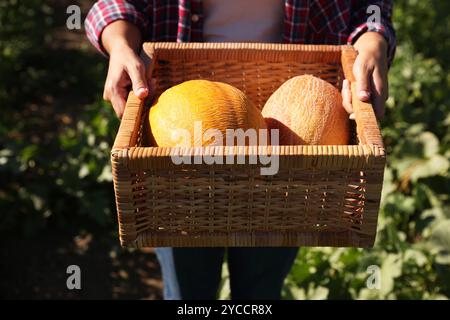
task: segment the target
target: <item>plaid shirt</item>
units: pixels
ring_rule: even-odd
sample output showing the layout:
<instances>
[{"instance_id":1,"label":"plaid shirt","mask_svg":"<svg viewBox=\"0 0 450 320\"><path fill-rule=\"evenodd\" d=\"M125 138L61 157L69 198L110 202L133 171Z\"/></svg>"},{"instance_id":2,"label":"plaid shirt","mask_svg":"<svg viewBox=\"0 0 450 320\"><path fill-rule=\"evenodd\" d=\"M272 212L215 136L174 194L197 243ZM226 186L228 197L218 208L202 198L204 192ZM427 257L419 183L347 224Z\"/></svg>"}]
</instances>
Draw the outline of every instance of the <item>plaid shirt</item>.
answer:
<instances>
[{"instance_id":1,"label":"plaid shirt","mask_svg":"<svg viewBox=\"0 0 450 320\"><path fill-rule=\"evenodd\" d=\"M396 45L395 34L391 20L392 0L285 0L284 11L284 28L282 38L284 43L335 44L353 44L360 35L368 31L378 32L384 36L388 43L388 58L390 63L394 55ZM85 26L88 38L98 50L105 54L100 41L101 33L107 25L117 20L127 20L138 26L142 32L145 41L202 42L203 24L202 0L99 0L92 7L85 21ZM381 23L368 23L369 14L367 13L369 5L377 5L381 10Z\"/></svg>"}]
</instances>

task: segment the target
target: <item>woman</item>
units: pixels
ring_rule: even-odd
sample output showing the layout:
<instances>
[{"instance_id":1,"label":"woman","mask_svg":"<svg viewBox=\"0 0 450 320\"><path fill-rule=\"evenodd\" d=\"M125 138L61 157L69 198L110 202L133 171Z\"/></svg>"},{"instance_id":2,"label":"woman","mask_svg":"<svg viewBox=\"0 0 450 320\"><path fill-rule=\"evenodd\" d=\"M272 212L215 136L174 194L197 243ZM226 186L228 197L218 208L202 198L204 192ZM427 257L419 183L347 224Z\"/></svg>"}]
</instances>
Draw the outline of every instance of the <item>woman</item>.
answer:
<instances>
[{"instance_id":1,"label":"woman","mask_svg":"<svg viewBox=\"0 0 450 320\"><path fill-rule=\"evenodd\" d=\"M384 104L388 95L387 72L395 50L395 35L391 21L392 1L384 0L373 1L347 0L328 1L324 0L128 0L99 0L91 9L85 23L87 34L90 40L97 49L109 57L109 68L104 91L104 99L111 102L118 117L122 116L130 84L135 94L142 99L150 94L143 63L138 56L143 41L212 42L273 42L329 44L353 44L359 53L354 65L354 72L357 82L357 92L359 100L372 102L377 116L382 118L384 111ZM221 267L225 252L225 248L158 248L156 252L161 265L164 281L164 295L166 299L215 299L221 276ZM230 282L233 299L278 299L285 278L295 259L298 248L228 248L227 253L230 275ZM348 82L344 80L342 92L344 108L352 115L351 95Z\"/></svg>"}]
</instances>

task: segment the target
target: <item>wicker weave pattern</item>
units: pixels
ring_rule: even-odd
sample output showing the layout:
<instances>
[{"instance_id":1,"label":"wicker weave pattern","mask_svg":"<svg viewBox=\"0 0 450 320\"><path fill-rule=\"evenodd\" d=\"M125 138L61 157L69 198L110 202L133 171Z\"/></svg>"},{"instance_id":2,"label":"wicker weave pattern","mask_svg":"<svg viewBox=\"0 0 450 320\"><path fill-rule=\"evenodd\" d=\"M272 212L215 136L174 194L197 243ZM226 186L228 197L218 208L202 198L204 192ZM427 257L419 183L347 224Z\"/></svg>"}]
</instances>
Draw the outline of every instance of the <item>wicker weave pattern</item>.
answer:
<instances>
[{"instance_id":1,"label":"wicker weave pattern","mask_svg":"<svg viewBox=\"0 0 450 320\"><path fill-rule=\"evenodd\" d=\"M375 236L385 157L381 136L370 104L355 103L356 127L358 144L346 146L298 146L163 148L149 146L145 104L130 93L125 112L112 152L112 162L121 244L128 246L342 246L372 247ZM260 109L272 92L288 79L299 74L314 74L339 87L345 71L347 79L354 82L350 71L357 53L350 47L258 44L193 44L153 43L144 45L144 57L148 63L148 76L157 79L156 96L169 87L189 79L210 79L229 83L243 90ZM279 155L280 169L276 176L260 176L260 164L207 164L175 165L169 156L174 153L194 158L200 154L224 157L231 154L244 156L246 160L258 154Z\"/></svg>"}]
</instances>

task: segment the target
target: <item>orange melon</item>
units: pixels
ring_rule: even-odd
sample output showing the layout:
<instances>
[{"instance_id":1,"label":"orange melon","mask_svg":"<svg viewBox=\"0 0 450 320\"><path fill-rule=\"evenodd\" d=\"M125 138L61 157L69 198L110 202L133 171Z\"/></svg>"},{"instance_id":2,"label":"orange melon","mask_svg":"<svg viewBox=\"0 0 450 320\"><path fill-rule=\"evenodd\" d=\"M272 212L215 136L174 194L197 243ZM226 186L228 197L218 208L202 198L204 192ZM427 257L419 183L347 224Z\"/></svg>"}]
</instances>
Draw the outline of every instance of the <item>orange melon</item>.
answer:
<instances>
[{"instance_id":1,"label":"orange melon","mask_svg":"<svg viewBox=\"0 0 450 320\"><path fill-rule=\"evenodd\" d=\"M319 78L309 75L302 75L290 79L280 86L270 97L263 108L262 113L266 120L269 129L279 129L280 139L280 145L300 145L304 144L315 145L344 145L349 143L349 122L348 115L342 105L342 98L339 90L329 83Z\"/></svg>"},{"instance_id":2,"label":"orange melon","mask_svg":"<svg viewBox=\"0 0 450 320\"><path fill-rule=\"evenodd\" d=\"M177 146L200 146L225 144L226 140L227 129L241 129L245 131L249 129L267 129L265 121L260 112L242 91L226 83L216 82L205 80L190 80L170 88L163 92L151 108L149 115L150 126L154 140L158 146L172 147ZM202 136L208 129L217 129L223 136L223 140L221 141L212 136ZM201 134L195 134L195 130L199 130L198 123L201 123ZM246 138L245 143L249 144L250 140Z\"/></svg>"}]
</instances>

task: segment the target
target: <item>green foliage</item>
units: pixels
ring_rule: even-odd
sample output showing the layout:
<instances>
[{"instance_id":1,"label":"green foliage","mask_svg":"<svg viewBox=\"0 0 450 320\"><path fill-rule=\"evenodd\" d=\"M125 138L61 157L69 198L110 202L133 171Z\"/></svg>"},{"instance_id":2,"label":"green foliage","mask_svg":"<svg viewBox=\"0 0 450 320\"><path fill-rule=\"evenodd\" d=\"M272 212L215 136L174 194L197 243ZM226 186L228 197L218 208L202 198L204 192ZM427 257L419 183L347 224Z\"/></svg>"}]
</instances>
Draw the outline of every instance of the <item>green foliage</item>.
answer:
<instances>
[{"instance_id":1,"label":"green foliage","mask_svg":"<svg viewBox=\"0 0 450 320\"><path fill-rule=\"evenodd\" d=\"M54 15L56 9L39 1L28 1L24 4L14 0L0 2L0 103L2 110L0 121L0 172L1 178L0 209L4 214L0 215L0 231L33 235L53 226L77 230L78 226L98 225L112 227L115 222L109 158L110 146L119 123L110 107L98 95L101 90L105 72L105 61L95 53L56 47L57 39L53 31L57 26Z\"/></svg>"},{"instance_id":2,"label":"green foliage","mask_svg":"<svg viewBox=\"0 0 450 320\"><path fill-rule=\"evenodd\" d=\"M396 58L390 72L390 98L387 104L386 117L382 124L388 159L384 182L376 246L369 250L358 249L302 248L287 280L283 294L286 299L323 299L328 298L351 299L426 299L450 297L450 210L449 205L450 183L449 179L450 143L450 79L449 75L450 2L435 0L395 0L394 18L399 42ZM55 47L55 39L50 31L58 26L53 7L36 0L25 1L7 0L0 2L0 104L2 111L0 122L0 232L14 236L22 234L33 235L56 228L76 230L92 225L116 229L109 159L109 151L118 123L110 106L102 102L100 96L106 64L96 53ZM378 266L381 280L379 289L369 289L370 266ZM224 272L221 297L229 296L229 283Z\"/></svg>"},{"instance_id":3,"label":"green foliage","mask_svg":"<svg viewBox=\"0 0 450 320\"><path fill-rule=\"evenodd\" d=\"M0 223L1 228L7 231L12 229L21 231L27 234L36 234L51 223L61 226L70 226L93 222L105 226L111 226L114 219L111 205L113 202L111 169L109 159L110 146L118 124L110 107L98 102L86 107L74 126L63 128L53 140L40 144L30 144L28 139L20 141L8 141L3 144L0 153L0 174L2 174L4 187L0 196L0 208L9 214L1 216Z\"/></svg>"},{"instance_id":4,"label":"green foliage","mask_svg":"<svg viewBox=\"0 0 450 320\"><path fill-rule=\"evenodd\" d=\"M14 103L16 100L11 99L13 96L22 102L26 95L29 95L41 85L39 82L47 71L29 63L38 55L43 53L43 48L42 44L46 42L46 32L51 24L52 20L51 16L52 10L48 5L42 4L42 1L35 0L27 1L28 5L21 4L16 0L8 0L0 2L0 84L0 102Z\"/></svg>"}]
</instances>

